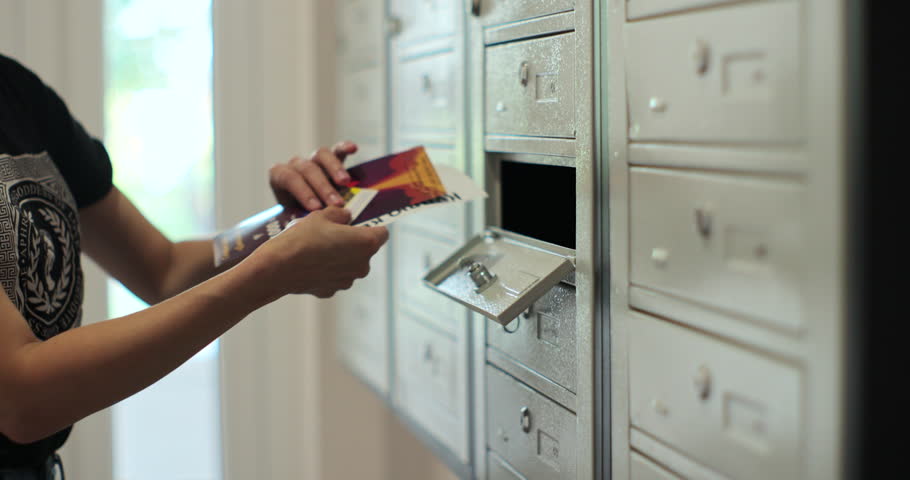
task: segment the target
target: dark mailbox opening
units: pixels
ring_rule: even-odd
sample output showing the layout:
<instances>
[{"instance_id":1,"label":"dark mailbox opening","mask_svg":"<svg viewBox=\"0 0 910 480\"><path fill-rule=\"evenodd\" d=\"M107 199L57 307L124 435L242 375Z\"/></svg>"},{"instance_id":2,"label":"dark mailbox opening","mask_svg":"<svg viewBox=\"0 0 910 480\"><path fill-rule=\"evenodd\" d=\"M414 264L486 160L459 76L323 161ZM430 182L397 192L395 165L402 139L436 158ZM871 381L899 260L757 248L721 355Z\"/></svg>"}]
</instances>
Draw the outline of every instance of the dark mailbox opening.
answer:
<instances>
[{"instance_id":1,"label":"dark mailbox opening","mask_svg":"<svg viewBox=\"0 0 910 480\"><path fill-rule=\"evenodd\" d=\"M522 163L503 160L500 164L501 198L501 227L506 230L567 248L576 249L576 173L574 168L568 167Z\"/></svg>"}]
</instances>

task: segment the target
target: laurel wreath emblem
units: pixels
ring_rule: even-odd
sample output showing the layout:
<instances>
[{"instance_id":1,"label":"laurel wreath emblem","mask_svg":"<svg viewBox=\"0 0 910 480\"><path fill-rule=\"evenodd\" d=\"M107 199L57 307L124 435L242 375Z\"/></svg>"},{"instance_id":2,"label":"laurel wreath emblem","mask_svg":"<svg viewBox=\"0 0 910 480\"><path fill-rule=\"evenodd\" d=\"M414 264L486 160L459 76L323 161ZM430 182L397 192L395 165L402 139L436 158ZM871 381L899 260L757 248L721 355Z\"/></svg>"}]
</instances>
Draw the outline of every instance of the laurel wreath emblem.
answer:
<instances>
[{"instance_id":1,"label":"laurel wreath emblem","mask_svg":"<svg viewBox=\"0 0 910 480\"><path fill-rule=\"evenodd\" d=\"M72 240L67 225L57 212L43 207L37 211L50 226L57 241L61 245L62 255L62 263L59 280L55 280L52 272L56 257L56 247L50 233L38 227L31 212L26 213L29 223L29 265L25 272L25 285L28 292L27 299L34 309L45 314L53 314L63 307L69 291L73 266L73 250L70 245ZM39 272L41 246L45 246L44 270Z\"/></svg>"}]
</instances>

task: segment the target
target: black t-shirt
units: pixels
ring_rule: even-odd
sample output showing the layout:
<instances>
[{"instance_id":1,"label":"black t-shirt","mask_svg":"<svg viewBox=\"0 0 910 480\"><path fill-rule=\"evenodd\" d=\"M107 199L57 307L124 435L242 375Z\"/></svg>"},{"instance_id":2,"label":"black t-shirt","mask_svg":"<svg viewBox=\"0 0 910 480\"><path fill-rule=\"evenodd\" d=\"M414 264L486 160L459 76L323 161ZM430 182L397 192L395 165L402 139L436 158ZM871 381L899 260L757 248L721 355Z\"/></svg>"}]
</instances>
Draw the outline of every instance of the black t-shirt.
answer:
<instances>
[{"instance_id":1,"label":"black t-shirt","mask_svg":"<svg viewBox=\"0 0 910 480\"><path fill-rule=\"evenodd\" d=\"M0 54L0 281L6 294L21 313L37 337L44 340L80 324L83 295L83 283L80 256L78 209L91 205L106 195L112 187L112 168L107 152L99 141L91 137L71 115L63 101L34 74L13 60ZM44 440L26 445L15 444L0 433L0 467L33 465L43 460L64 443L72 428L68 428Z\"/></svg>"}]
</instances>

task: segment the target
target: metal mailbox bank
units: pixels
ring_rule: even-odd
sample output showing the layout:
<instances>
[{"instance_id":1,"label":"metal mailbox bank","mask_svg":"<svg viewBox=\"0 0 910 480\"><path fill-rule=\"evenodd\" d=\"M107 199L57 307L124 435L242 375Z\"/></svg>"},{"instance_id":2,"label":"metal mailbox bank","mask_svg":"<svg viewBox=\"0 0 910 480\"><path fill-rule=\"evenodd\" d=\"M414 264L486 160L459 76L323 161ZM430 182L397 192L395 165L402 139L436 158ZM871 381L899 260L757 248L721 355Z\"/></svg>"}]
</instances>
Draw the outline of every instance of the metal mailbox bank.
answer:
<instances>
[{"instance_id":1,"label":"metal mailbox bank","mask_svg":"<svg viewBox=\"0 0 910 480\"><path fill-rule=\"evenodd\" d=\"M397 222L388 247L374 260L373 275L337 300L339 356L459 477L485 479L821 479L842 478L847 410L842 395L846 341L845 271L838 265L845 252L846 145L835 132L844 130L847 90L843 64L850 38L839 28L847 7L827 0L338 0L338 134L360 142L364 159L424 144L433 160L463 170L488 190L487 202L443 207Z\"/></svg>"}]
</instances>

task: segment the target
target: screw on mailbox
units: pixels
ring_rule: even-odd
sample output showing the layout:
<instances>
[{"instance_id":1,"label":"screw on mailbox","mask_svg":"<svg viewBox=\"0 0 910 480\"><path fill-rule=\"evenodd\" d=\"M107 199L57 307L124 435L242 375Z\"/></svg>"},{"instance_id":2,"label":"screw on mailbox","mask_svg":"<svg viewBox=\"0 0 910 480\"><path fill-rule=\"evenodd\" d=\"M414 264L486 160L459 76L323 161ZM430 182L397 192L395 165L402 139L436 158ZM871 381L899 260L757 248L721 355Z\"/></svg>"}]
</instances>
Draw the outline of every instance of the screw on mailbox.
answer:
<instances>
[{"instance_id":1,"label":"screw on mailbox","mask_svg":"<svg viewBox=\"0 0 910 480\"><path fill-rule=\"evenodd\" d=\"M667 109L667 103L665 100L655 97L654 97L649 100L649 108L652 112L659 113L664 113Z\"/></svg>"},{"instance_id":2,"label":"screw on mailbox","mask_svg":"<svg viewBox=\"0 0 910 480\"><path fill-rule=\"evenodd\" d=\"M669 257L669 251L664 248L653 248L651 254L652 260L657 266L661 268L665 267L668 261Z\"/></svg>"}]
</instances>

